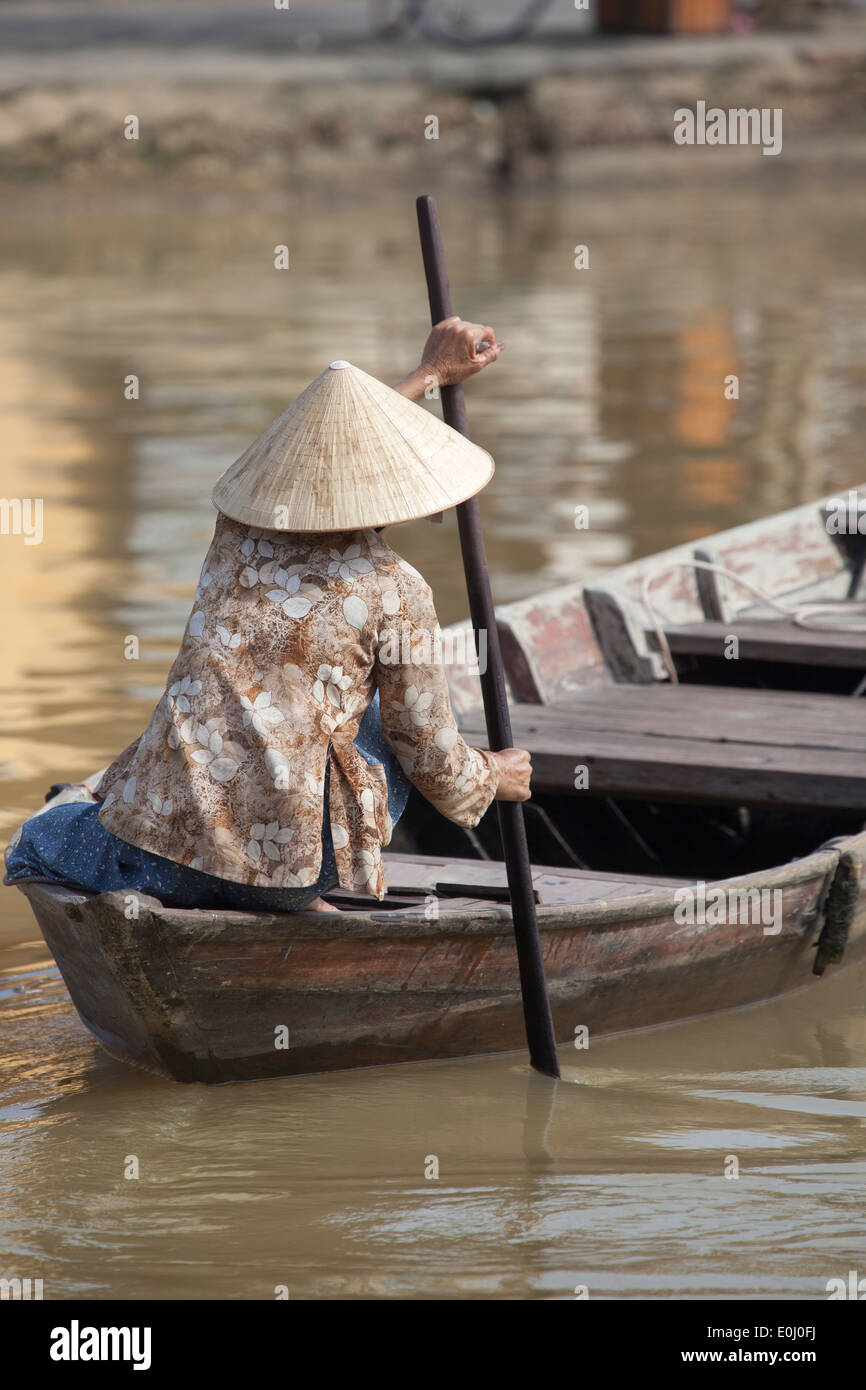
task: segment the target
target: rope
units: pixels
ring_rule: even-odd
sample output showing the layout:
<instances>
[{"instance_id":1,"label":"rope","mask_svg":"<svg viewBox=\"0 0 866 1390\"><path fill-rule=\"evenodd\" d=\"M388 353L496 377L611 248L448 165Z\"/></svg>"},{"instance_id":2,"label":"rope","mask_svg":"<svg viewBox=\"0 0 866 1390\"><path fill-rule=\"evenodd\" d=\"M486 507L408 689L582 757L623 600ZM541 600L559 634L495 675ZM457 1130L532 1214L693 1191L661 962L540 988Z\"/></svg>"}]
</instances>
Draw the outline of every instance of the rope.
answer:
<instances>
[{"instance_id":1,"label":"rope","mask_svg":"<svg viewBox=\"0 0 866 1390\"><path fill-rule=\"evenodd\" d=\"M650 598L650 588L655 581L675 568L700 569L722 575L747 590L761 602L788 618L798 625L812 630L866 632L866 601L848 602L843 610L838 604L802 604L791 607L776 600L748 580L722 565L693 559L670 562L649 572L643 579L641 594L668 673L672 683L680 683L668 641L660 619ZM861 695L866 688L866 674L851 694L853 698ZM848 620L852 617L861 617L863 621L854 624Z\"/></svg>"}]
</instances>

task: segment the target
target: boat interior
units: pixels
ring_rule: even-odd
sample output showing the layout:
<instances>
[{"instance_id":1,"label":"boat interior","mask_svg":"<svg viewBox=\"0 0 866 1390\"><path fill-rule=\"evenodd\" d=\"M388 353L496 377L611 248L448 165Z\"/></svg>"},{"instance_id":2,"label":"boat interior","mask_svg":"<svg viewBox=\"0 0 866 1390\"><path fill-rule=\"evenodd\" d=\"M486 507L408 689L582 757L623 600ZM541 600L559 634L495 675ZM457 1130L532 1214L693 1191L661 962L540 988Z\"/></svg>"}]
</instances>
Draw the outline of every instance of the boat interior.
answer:
<instances>
[{"instance_id":1,"label":"boat interior","mask_svg":"<svg viewBox=\"0 0 866 1390\"><path fill-rule=\"evenodd\" d=\"M524 808L538 901L584 901L656 891L676 883L717 880L772 867L804 857L830 840L862 831L866 814L866 595L866 533L855 493L852 517L839 534L827 529L828 505L811 504L609 572L596 584L566 586L498 609L500 641L509 684L514 745L529 748L533 759L533 798ZM447 823L414 790L388 855L389 895L380 908L416 906L421 890L458 905L508 900L495 806L472 831ZM448 670L453 702L467 743L487 746L478 671L453 665ZM360 907L364 900L338 892L332 901Z\"/></svg>"}]
</instances>

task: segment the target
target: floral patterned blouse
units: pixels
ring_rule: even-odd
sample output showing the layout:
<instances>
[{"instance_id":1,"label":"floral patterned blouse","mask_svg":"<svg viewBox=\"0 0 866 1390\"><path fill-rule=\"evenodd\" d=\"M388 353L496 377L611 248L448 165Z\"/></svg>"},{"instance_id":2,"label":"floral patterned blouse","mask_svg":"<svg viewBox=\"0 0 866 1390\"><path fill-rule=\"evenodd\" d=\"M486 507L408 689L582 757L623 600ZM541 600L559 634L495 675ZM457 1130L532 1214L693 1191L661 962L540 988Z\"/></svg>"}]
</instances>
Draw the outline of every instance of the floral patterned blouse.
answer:
<instances>
[{"instance_id":1,"label":"floral patterned blouse","mask_svg":"<svg viewBox=\"0 0 866 1390\"><path fill-rule=\"evenodd\" d=\"M283 533L252 528L219 515L181 646L162 696L143 734L110 765L99 786L100 822L121 840L195 869L241 883L273 887L314 886L321 864L325 769L330 756L329 816L340 885L381 898L386 890L381 848L392 836L384 769L363 759L352 741L377 685L384 732L408 778L443 815L465 827L475 826L495 796L499 774L489 753L468 747L457 730L439 650L439 630L430 590L423 578L374 531L332 534Z\"/></svg>"}]
</instances>

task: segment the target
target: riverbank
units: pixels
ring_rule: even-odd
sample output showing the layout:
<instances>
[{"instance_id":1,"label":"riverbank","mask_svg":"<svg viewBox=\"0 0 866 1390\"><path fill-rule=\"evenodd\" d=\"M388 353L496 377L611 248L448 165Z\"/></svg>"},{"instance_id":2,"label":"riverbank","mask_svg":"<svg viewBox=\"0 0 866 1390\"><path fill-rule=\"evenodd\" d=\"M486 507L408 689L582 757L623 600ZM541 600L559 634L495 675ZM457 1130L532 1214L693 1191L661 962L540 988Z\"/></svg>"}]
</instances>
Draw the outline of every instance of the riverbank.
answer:
<instances>
[{"instance_id":1,"label":"riverbank","mask_svg":"<svg viewBox=\"0 0 866 1390\"><path fill-rule=\"evenodd\" d=\"M245 42L242 28L216 24L211 33L172 34L168 16L140 16L137 31L116 14L106 29L64 27L50 5L24 19L18 5L0 12L0 180L7 184L119 185L129 189L167 183L202 189L289 190L298 196L416 187L420 172L431 187L490 187L654 180L660 175L764 176L770 167L823 163L830 156L862 163L866 147L866 24L861 20L838 21L824 31L763 33L702 38L605 38L583 34L461 53L420 42L345 41L337 35L304 42L304 32L268 43L261 14ZM679 147L673 143L674 111L700 102L719 107L780 107L785 118L782 158L764 159L757 147ZM138 138L125 138L126 117L138 118Z\"/></svg>"}]
</instances>

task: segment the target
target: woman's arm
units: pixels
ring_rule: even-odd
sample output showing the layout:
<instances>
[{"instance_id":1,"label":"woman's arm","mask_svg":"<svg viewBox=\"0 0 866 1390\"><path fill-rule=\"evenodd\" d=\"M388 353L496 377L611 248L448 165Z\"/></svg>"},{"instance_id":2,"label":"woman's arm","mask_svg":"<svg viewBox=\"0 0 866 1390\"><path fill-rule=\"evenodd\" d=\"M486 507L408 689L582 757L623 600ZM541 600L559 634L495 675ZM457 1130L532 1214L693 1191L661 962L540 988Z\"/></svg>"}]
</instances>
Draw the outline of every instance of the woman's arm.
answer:
<instances>
[{"instance_id":1,"label":"woman's arm","mask_svg":"<svg viewBox=\"0 0 866 1390\"><path fill-rule=\"evenodd\" d=\"M519 802L528 799L531 766L528 752L512 748L499 753L471 748L463 741L453 714L442 658L441 635L429 587L418 574L401 570L395 578L400 605L383 624L378 637L376 678L380 694L382 727L409 780L445 817L466 828L476 825L494 798Z\"/></svg>"},{"instance_id":2,"label":"woman's arm","mask_svg":"<svg viewBox=\"0 0 866 1390\"><path fill-rule=\"evenodd\" d=\"M431 332L423 349L420 364L393 389L416 402L423 398L428 388L458 384L496 360L504 349L505 343L497 340L492 326L466 322L455 315L438 323Z\"/></svg>"}]
</instances>

